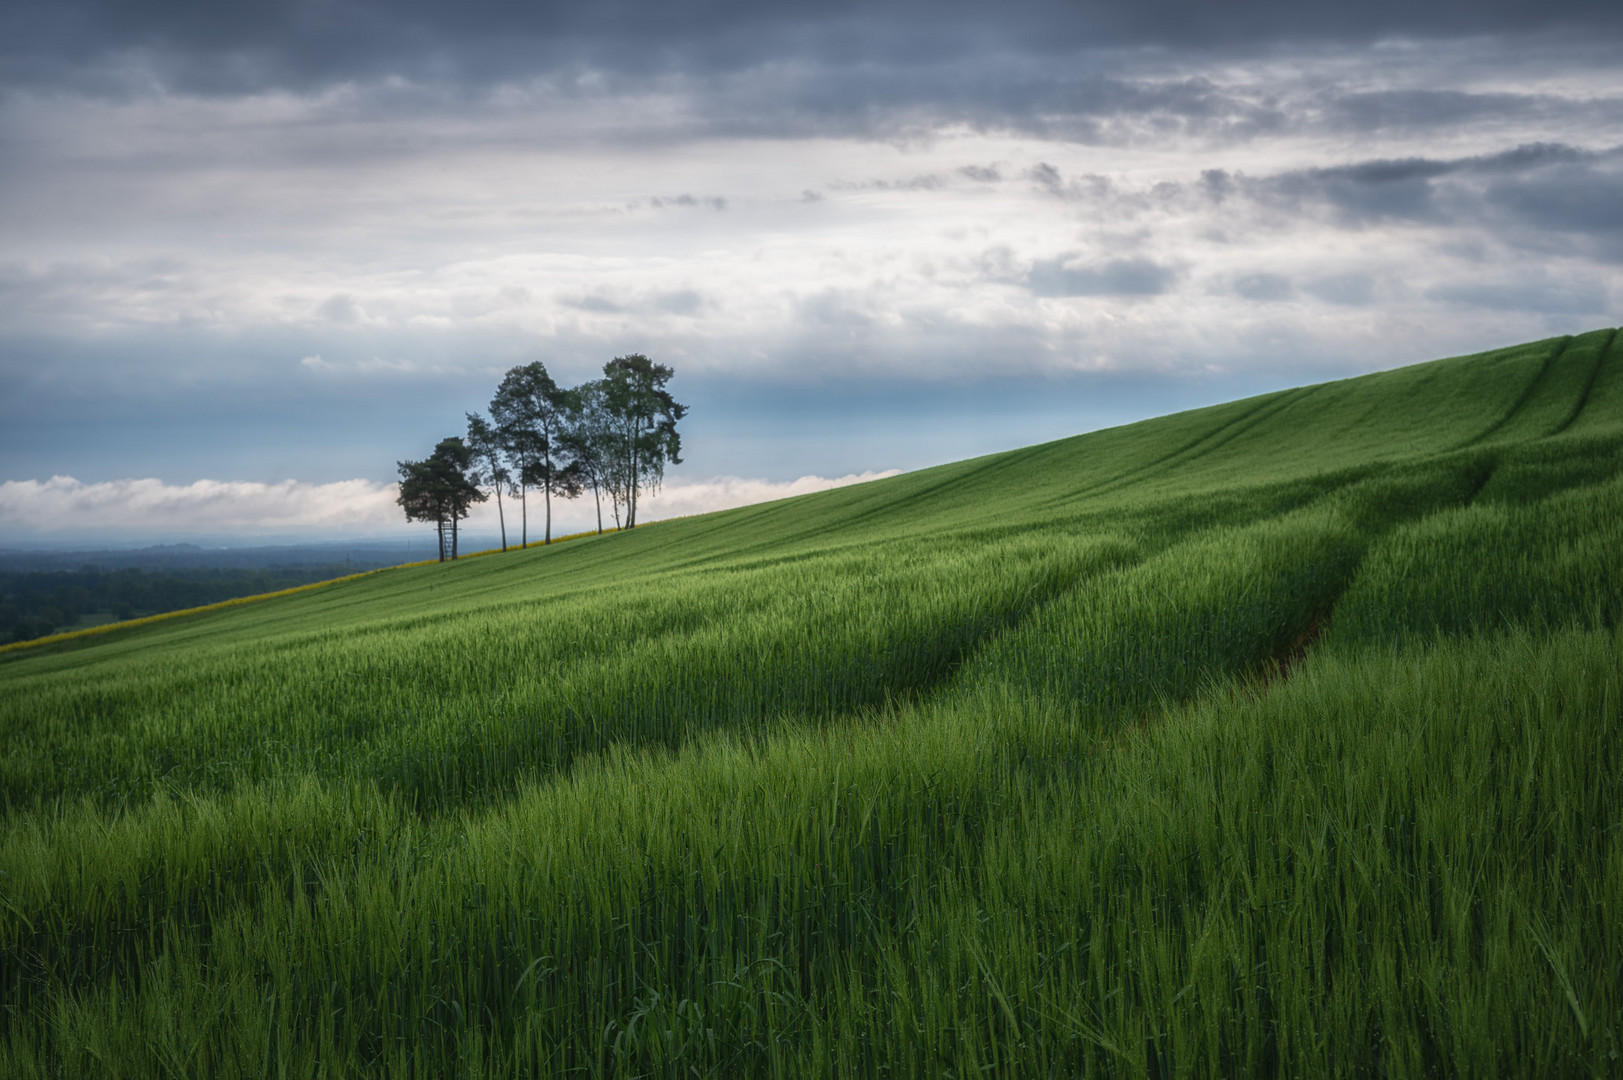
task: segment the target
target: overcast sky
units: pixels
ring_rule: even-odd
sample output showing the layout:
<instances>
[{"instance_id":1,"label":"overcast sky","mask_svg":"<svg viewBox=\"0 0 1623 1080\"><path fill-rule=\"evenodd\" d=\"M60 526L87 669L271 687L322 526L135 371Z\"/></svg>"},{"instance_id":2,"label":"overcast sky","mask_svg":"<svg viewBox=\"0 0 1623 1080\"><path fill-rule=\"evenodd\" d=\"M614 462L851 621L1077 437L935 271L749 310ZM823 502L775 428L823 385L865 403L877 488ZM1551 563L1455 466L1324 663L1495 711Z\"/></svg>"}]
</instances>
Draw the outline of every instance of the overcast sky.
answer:
<instances>
[{"instance_id":1,"label":"overcast sky","mask_svg":"<svg viewBox=\"0 0 1623 1080\"><path fill-rule=\"evenodd\" d=\"M1234 397L1623 321L1623 4L1594 2L1301 2L715 3L268 3L12 0L0 9L0 522L11 545L121 530L130 539L400 533L388 489L397 459L423 456L517 364L541 359L563 383L595 376L610 356L638 350L677 369L671 389L692 408L661 512L682 513L970 456Z\"/></svg>"}]
</instances>

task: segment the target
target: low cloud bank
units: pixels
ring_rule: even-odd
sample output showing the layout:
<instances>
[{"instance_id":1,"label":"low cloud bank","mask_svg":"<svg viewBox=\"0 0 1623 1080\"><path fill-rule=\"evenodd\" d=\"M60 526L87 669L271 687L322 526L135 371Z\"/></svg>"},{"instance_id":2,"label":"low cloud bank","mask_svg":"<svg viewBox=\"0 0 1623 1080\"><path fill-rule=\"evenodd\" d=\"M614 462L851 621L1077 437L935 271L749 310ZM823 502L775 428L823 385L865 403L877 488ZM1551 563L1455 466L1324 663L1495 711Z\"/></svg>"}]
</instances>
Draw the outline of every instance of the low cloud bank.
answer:
<instances>
[{"instance_id":1,"label":"low cloud bank","mask_svg":"<svg viewBox=\"0 0 1623 1080\"><path fill-rule=\"evenodd\" d=\"M313 540L400 533L425 527L404 522L394 484L358 479L320 484L288 480L272 484L204 479L180 486L152 478L86 483L66 475L48 479L0 482L0 525L10 543L81 535L116 536L139 540L284 536ZM723 476L700 481L672 480L644 504L643 517L648 520L691 515L834 488L895 475L895 469L829 478L811 475L784 482ZM554 503L554 532L576 531L595 525L595 510L589 498L570 503ZM477 508L465 529L494 533L498 521L493 500ZM516 537L517 508L508 501L509 537ZM532 498L532 535L539 524L539 500Z\"/></svg>"},{"instance_id":2,"label":"low cloud bank","mask_svg":"<svg viewBox=\"0 0 1623 1080\"><path fill-rule=\"evenodd\" d=\"M185 485L172 485L153 478L86 483L63 475L48 479L0 482L0 521L11 536L88 532L116 532L142 536L295 532L371 532L393 523L401 513L395 503L395 485L358 479L322 484L288 480L273 484L204 479Z\"/></svg>"},{"instance_id":3,"label":"low cloud bank","mask_svg":"<svg viewBox=\"0 0 1623 1080\"><path fill-rule=\"evenodd\" d=\"M639 519L655 520L703 513L852 485L897 475L898 469L869 471L832 478L809 475L790 481L773 481L732 477L717 477L703 481L668 481L657 495L648 500L639 511Z\"/></svg>"}]
</instances>

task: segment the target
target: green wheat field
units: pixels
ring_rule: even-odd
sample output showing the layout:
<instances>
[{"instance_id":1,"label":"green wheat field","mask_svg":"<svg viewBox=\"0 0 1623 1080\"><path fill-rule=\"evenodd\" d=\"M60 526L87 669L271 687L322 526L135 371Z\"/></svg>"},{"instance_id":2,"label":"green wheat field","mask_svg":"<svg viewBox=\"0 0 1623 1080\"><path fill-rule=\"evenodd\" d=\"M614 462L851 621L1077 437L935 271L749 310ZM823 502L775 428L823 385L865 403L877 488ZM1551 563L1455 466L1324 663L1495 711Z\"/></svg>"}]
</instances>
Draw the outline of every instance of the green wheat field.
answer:
<instances>
[{"instance_id":1,"label":"green wheat field","mask_svg":"<svg viewBox=\"0 0 1623 1080\"><path fill-rule=\"evenodd\" d=\"M1252 398L834 491L520 552L381 572L308 592L0 654L0 1075L7 1077L854 1077L1623 1076L1623 343L1606 330Z\"/></svg>"}]
</instances>

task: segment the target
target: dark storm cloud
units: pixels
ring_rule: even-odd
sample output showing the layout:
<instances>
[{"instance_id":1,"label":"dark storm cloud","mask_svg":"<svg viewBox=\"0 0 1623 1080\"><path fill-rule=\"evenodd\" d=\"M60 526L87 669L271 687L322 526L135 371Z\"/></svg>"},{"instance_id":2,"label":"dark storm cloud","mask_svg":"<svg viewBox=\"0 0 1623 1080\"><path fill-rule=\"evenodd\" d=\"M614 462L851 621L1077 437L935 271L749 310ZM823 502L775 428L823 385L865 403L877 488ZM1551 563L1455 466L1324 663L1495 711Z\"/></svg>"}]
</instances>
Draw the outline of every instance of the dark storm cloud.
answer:
<instances>
[{"instance_id":1,"label":"dark storm cloud","mask_svg":"<svg viewBox=\"0 0 1623 1080\"><path fill-rule=\"evenodd\" d=\"M1015 129L1045 138L1096 144L1181 136L1241 140L1306 131L1329 131L1357 137L1388 130L1402 133L1439 129L1454 133L1467 126L1569 127L1577 121L1605 127L1623 117L1623 99L1614 92L1560 94L1446 90L1373 91L1282 80L1264 87L1247 81L1242 67L1224 83L1164 67L1170 53L1124 50L1112 54L1094 50L1085 56L987 52L970 57L924 58L908 63L860 63L841 58L688 79L681 88L709 106L712 128L728 134L759 135L851 132L883 135L936 122L953 122L984 130ZM1491 77L1497 64L1516 49L1474 45L1463 63L1473 77ZM1611 54L1589 46L1568 49L1563 64L1609 68Z\"/></svg>"},{"instance_id":2,"label":"dark storm cloud","mask_svg":"<svg viewBox=\"0 0 1623 1080\"><path fill-rule=\"evenodd\" d=\"M805 78L756 89L761 104L804 123L816 118L847 125L858 117L877 127L895 124L890 111L927 110L980 128L1015 127L1042 136L1081 142L1104 142L1119 138L1122 123L1146 125L1160 136L1177 133L1247 135L1279 130L1291 121L1272 101L1260 101L1220 86L1203 77L1148 78L1090 71L1070 57L1048 58L1019 54L1011 56L991 55L926 65L868 65L857 69L813 70Z\"/></svg>"},{"instance_id":3,"label":"dark storm cloud","mask_svg":"<svg viewBox=\"0 0 1623 1080\"><path fill-rule=\"evenodd\" d=\"M856 134L883 137L921 133L945 122L981 130L1015 129L1043 137L1086 143L1120 142L1142 134L1244 137L1284 130L1294 119L1275 103L1216 85L1208 79L1104 73L1091 67L1121 67L1119 60L1095 52L1083 63L1077 57L989 51L975 56L925 57L899 62L848 58L789 57L737 72L604 73L548 85L555 94L655 94L688 101L702 119L666 120L661 134L782 137Z\"/></svg>"},{"instance_id":4,"label":"dark storm cloud","mask_svg":"<svg viewBox=\"0 0 1623 1080\"><path fill-rule=\"evenodd\" d=\"M1585 230L1616 228L1623 224L1616 151L1598 152L1563 144L1533 143L1492 154L1448 159L1421 158L1375 159L1335 166L1298 170L1260 178L1239 177L1220 170L1208 170L1201 179L1207 195L1219 203L1237 191L1276 208L1300 210L1317 205L1327 206L1348 223L1360 224L1387 220L1425 222L1491 217L1508 218L1540 229Z\"/></svg>"},{"instance_id":5,"label":"dark storm cloud","mask_svg":"<svg viewBox=\"0 0 1623 1080\"><path fill-rule=\"evenodd\" d=\"M417 0L296 0L282 3L224 4L195 0L11 0L0 17L0 69L10 84L80 82L106 72L111 62L136 58L168 86L227 92L271 86L308 87L391 76L479 83L582 66L609 71L726 72L787 59L909 67L1000 50L1054 55L1082 49L1149 46L1255 49L1279 42L1363 43L1382 38L1583 32L1587 39L1615 38L1623 28L1623 8L1610 0L1568 0L1558 3L1380 0L1359 4L1303 4L1290 0L1213 4L1200 0L1075 2L1036 0L992 6L970 0L896 0L879 4L842 0L712 0L674 4L651 0L581 3L468 0L455 4Z\"/></svg>"},{"instance_id":6,"label":"dark storm cloud","mask_svg":"<svg viewBox=\"0 0 1623 1080\"><path fill-rule=\"evenodd\" d=\"M1577 160L1529 177L1515 177L1496 181L1487 188L1487 201L1520 221L1539 229L1586 233L1623 231L1623 161L1613 154L1611 162L1600 164Z\"/></svg>"},{"instance_id":7,"label":"dark storm cloud","mask_svg":"<svg viewBox=\"0 0 1623 1080\"><path fill-rule=\"evenodd\" d=\"M1442 125L1463 125L1485 120L1536 120L1555 115L1572 113L1575 102L1546 95L1505 92L1477 92L1449 89L1403 89L1393 90L1358 91L1328 95L1318 103L1322 118L1330 126L1346 131L1368 132L1431 128Z\"/></svg>"}]
</instances>

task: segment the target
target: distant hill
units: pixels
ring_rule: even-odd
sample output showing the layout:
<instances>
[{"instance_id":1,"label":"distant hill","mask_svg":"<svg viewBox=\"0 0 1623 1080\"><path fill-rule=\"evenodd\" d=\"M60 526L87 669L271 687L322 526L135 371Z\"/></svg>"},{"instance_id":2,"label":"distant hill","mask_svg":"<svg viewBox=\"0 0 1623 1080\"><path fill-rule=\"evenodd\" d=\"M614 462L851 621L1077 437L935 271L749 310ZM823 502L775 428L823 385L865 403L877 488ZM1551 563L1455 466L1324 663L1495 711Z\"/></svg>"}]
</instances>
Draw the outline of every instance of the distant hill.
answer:
<instances>
[{"instance_id":1,"label":"distant hill","mask_svg":"<svg viewBox=\"0 0 1623 1080\"><path fill-rule=\"evenodd\" d=\"M106 570L133 569L156 571L199 569L228 569L251 570L316 566L349 565L358 571L425 559L433 555L433 543L418 541L415 549L406 542L357 541L348 543L337 541L309 544L232 547L209 547L187 543L157 545L135 548L66 549L56 548L0 548L0 570L20 573L75 570L88 566Z\"/></svg>"}]
</instances>

